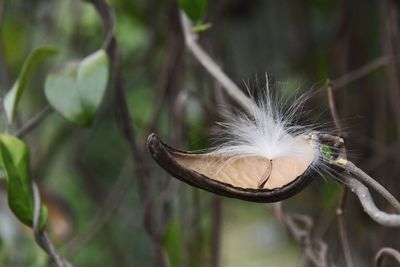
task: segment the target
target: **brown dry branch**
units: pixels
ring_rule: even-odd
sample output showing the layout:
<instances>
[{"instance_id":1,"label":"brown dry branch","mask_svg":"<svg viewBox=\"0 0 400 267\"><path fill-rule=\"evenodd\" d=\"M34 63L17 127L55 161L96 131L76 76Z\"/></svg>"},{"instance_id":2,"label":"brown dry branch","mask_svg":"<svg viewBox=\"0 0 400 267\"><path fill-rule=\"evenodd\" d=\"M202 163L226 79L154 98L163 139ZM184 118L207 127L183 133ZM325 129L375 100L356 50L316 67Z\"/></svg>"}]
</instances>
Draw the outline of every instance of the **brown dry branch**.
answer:
<instances>
[{"instance_id":1,"label":"brown dry branch","mask_svg":"<svg viewBox=\"0 0 400 267\"><path fill-rule=\"evenodd\" d=\"M322 143L327 142L333 142L339 150L339 155L336 159L328 161L331 166L339 167L346 175L341 176L343 184L349 188L359 199L366 213L374 220L380 224L386 226L396 227L400 226L400 214L389 214L377 208L372 197L369 192L368 187L372 188L392 206L396 211L400 213L400 203L388 190L350 161L345 158L345 153L343 139L333 135L314 133L311 138Z\"/></svg>"},{"instance_id":2,"label":"brown dry branch","mask_svg":"<svg viewBox=\"0 0 400 267\"><path fill-rule=\"evenodd\" d=\"M383 211L378 208L375 204L366 184L377 192L381 196L392 205L392 207L399 211L400 203L395 199L393 195L389 192L381 185L351 162L340 158L336 159L337 160L330 161L330 164L341 168L345 171L347 171L353 176L346 176L343 178L343 182L358 198L366 213L375 221L380 224L384 226L393 227L400 227L400 214L390 214Z\"/></svg>"},{"instance_id":3,"label":"brown dry branch","mask_svg":"<svg viewBox=\"0 0 400 267\"><path fill-rule=\"evenodd\" d=\"M355 70L345 74L335 79L331 80L331 82L334 86L334 90L337 90L348 85L348 84L356 81L364 77L372 72L389 64L391 62L390 61L389 57L385 56L381 56L381 57L375 59L358 68Z\"/></svg>"},{"instance_id":4,"label":"brown dry branch","mask_svg":"<svg viewBox=\"0 0 400 267\"><path fill-rule=\"evenodd\" d=\"M345 261L347 267L354 267L352 259L347 231L344 214L348 191L346 186L343 185L338 206L336 213L338 217L338 226L339 236ZM328 100L330 112L336 128L340 136L342 136L342 128L340 123L333 92L333 83L328 80L327 85L328 96ZM346 152L343 145L342 153L342 157L346 157Z\"/></svg>"},{"instance_id":5,"label":"brown dry branch","mask_svg":"<svg viewBox=\"0 0 400 267\"><path fill-rule=\"evenodd\" d=\"M192 30L192 24L182 10L180 13L183 33L184 35L186 45L189 50L199 62L223 87L228 95L240 105L244 110L250 114L252 113L252 105L250 100L240 89L222 70L218 65L207 53L201 46L197 41L198 37Z\"/></svg>"},{"instance_id":6,"label":"brown dry branch","mask_svg":"<svg viewBox=\"0 0 400 267\"><path fill-rule=\"evenodd\" d=\"M149 177L151 176L150 170L147 162L144 157L144 150L136 136L134 131L123 84L121 69L121 61L120 52L117 41L114 34L114 16L111 7L103 0L87 0L92 3L100 16L102 21L105 34L103 46L107 51L111 62L111 87L113 88L115 96L115 105L117 109L117 116L121 129L122 134L128 143L132 156L135 176L137 177L139 196L145 211L144 218L144 227L152 242L153 249L157 266L167 267L170 266L169 259L162 242L162 237L157 227L153 214L155 214L153 202L151 197L151 193Z\"/></svg>"},{"instance_id":7,"label":"brown dry branch","mask_svg":"<svg viewBox=\"0 0 400 267\"><path fill-rule=\"evenodd\" d=\"M388 64L386 65L385 72L387 79L389 102L394 117L398 129L400 126L400 110L398 107L398 103L400 100L400 90L399 69L395 61L395 56L398 51L397 50L400 44L399 40L398 29L398 20L397 5L395 1L389 0L383 0L379 1L379 5L381 16L382 24L381 22L382 32L381 41L383 53L387 56L388 60Z\"/></svg>"},{"instance_id":8,"label":"brown dry branch","mask_svg":"<svg viewBox=\"0 0 400 267\"><path fill-rule=\"evenodd\" d=\"M275 216L278 220L288 231L293 237L303 248L306 256L308 260L318 267L327 267L332 266L328 260L328 245L322 240L313 238L312 235L313 222L311 217L305 215L295 214L292 215L284 211L282 207L282 202L278 202L270 205Z\"/></svg>"}]
</instances>

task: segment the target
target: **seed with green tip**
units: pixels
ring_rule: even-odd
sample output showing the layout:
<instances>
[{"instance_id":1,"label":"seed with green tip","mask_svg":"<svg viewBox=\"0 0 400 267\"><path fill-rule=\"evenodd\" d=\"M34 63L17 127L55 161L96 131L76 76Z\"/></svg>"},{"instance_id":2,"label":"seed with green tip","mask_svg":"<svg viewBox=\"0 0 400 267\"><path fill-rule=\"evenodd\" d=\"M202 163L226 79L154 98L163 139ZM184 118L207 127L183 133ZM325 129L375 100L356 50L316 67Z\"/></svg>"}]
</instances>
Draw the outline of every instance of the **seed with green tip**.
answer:
<instances>
[{"instance_id":1,"label":"seed with green tip","mask_svg":"<svg viewBox=\"0 0 400 267\"><path fill-rule=\"evenodd\" d=\"M332 160L333 160L333 158L332 151L330 147L326 145L321 145L320 150L321 152L327 159Z\"/></svg>"}]
</instances>

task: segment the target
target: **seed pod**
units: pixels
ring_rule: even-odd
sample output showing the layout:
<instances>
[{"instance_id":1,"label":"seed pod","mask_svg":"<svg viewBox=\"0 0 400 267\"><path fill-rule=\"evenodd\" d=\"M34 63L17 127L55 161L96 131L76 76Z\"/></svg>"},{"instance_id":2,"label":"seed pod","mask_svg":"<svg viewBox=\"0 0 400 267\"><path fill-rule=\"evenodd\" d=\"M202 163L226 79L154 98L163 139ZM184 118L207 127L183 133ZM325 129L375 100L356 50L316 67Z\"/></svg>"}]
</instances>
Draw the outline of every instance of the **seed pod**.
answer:
<instances>
[{"instance_id":1,"label":"seed pod","mask_svg":"<svg viewBox=\"0 0 400 267\"><path fill-rule=\"evenodd\" d=\"M150 134L147 141L148 148L152 156L163 169L173 176L188 184L211 192L223 196L240 199L248 201L266 203L279 201L291 197L300 191L312 181L314 172L312 166L316 159L318 153L312 140L305 138L305 136L298 136L294 144L300 147L303 153L296 155L283 156L272 159L260 156L248 155L239 156L226 153L211 152L209 153L196 153L180 151L170 147L162 142L156 134Z\"/></svg>"}]
</instances>

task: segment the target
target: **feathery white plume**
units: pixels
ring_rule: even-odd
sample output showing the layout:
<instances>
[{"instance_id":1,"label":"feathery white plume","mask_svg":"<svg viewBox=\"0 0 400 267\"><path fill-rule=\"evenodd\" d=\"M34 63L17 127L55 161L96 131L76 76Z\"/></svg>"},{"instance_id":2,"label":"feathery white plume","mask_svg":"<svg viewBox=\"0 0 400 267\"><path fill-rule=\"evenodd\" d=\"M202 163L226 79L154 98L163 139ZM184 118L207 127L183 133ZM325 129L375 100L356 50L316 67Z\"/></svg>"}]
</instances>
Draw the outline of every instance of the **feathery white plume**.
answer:
<instances>
[{"instance_id":1,"label":"feathery white plume","mask_svg":"<svg viewBox=\"0 0 400 267\"><path fill-rule=\"evenodd\" d=\"M226 121L219 123L219 133L216 138L221 144L215 148L211 149L211 153L222 154L228 154L235 157L252 156L261 156L271 160L277 158L288 156L293 156L300 157L306 153L310 153L309 148L305 148L302 141L311 133L315 131L312 126L302 126L298 125L300 119L302 115L302 110L305 102L308 98L306 93L294 99L293 104L289 105L279 97L275 96L271 93L267 81L266 91L261 100L257 101L252 98L252 105L249 109L252 114L246 114L239 112L236 114L226 116Z\"/></svg>"}]
</instances>

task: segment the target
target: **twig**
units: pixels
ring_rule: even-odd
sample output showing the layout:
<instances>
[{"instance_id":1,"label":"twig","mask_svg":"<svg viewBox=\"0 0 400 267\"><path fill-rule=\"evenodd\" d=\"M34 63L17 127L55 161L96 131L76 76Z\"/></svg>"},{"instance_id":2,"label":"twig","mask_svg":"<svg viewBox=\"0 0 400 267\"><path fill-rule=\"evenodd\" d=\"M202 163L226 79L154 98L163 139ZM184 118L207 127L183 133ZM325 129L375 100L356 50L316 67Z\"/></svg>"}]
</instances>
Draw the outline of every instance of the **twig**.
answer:
<instances>
[{"instance_id":1,"label":"twig","mask_svg":"<svg viewBox=\"0 0 400 267\"><path fill-rule=\"evenodd\" d=\"M390 257L397 261L397 263L399 263L400 265L400 252L397 250L389 247L385 247L381 249L380 249L375 258L375 263L377 267L379 267L383 266L383 262L386 257Z\"/></svg>"},{"instance_id":2,"label":"twig","mask_svg":"<svg viewBox=\"0 0 400 267\"><path fill-rule=\"evenodd\" d=\"M351 255L350 247L349 242L345 220L344 214L345 208L345 204L347 200L348 191L346 186L342 186L342 192L340 198L338 207L336 213L338 217L338 227L339 235L346 264L349 267L354 267Z\"/></svg>"},{"instance_id":3,"label":"twig","mask_svg":"<svg viewBox=\"0 0 400 267\"><path fill-rule=\"evenodd\" d=\"M338 226L339 236L342 247L343 252L345 261L347 267L353 267L353 263L352 259L347 231L344 214L348 191L346 186L343 185L338 207L336 213L338 217ZM341 124L340 124L334 97L333 90L333 86L332 82L328 80L327 85L328 97L328 101L331 115L334 122L335 126L338 132L341 137L343 134ZM343 143L342 152L342 157L346 157L346 152Z\"/></svg>"},{"instance_id":4,"label":"twig","mask_svg":"<svg viewBox=\"0 0 400 267\"><path fill-rule=\"evenodd\" d=\"M32 182L32 186L34 201L33 225L33 230L36 242L43 250L48 255L51 266L58 267L70 267L73 266L69 263L58 254L46 231L44 229L40 229L39 220L40 220L41 206L40 194L37 186L35 182Z\"/></svg>"},{"instance_id":5,"label":"twig","mask_svg":"<svg viewBox=\"0 0 400 267\"><path fill-rule=\"evenodd\" d=\"M331 136L326 134L314 133L310 137L322 143L325 142L338 142L334 145L339 149L339 157L334 160L330 160L328 163L333 166L341 168L347 175L342 176L343 180L342 182L353 192L357 195L366 213L374 220L380 224L387 226L396 227L400 226L400 214L389 214L377 208L372 198L368 189L364 184L366 184L378 193L395 208L397 212L400 212L400 202L386 189L375 180L364 172L353 163L345 159L340 157L343 153L344 147L340 147L341 143L343 146L343 140L336 136Z\"/></svg>"},{"instance_id":6,"label":"twig","mask_svg":"<svg viewBox=\"0 0 400 267\"><path fill-rule=\"evenodd\" d=\"M398 211L396 212L400 212L400 204L398 200L384 187L350 161L342 159L338 159L334 161L329 162L332 164L340 167L354 175L355 178L373 189L378 193L387 201Z\"/></svg>"},{"instance_id":7,"label":"twig","mask_svg":"<svg viewBox=\"0 0 400 267\"><path fill-rule=\"evenodd\" d=\"M47 106L40 111L31 118L18 130L17 131L15 135L18 137L22 137L27 134L32 130L38 126L53 110L48 104Z\"/></svg>"},{"instance_id":8,"label":"twig","mask_svg":"<svg viewBox=\"0 0 400 267\"><path fill-rule=\"evenodd\" d=\"M102 20L106 37L104 43L104 47L107 51L111 62L112 77L111 78L115 96L115 105L117 108L119 122L121 127L121 131L128 143L132 155L134 170L138 183L138 193L144 207L145 212L144 217L144 228L152 241L156 259L157 266L169 266L169 260L162 243L162 240L156 231L152 214L153 208L149 183L150 171L146 161L143 156L144 153L136 137L133 127L122 81L121 64L120 52L117 41L114 35L114 16L112 10L104 0L87 0L94 5Z\"/></svg>"},{"instance_id":9,"label":"twig","mask_svg":"<svg viewBox=\"0 0 400 267\"><path fill-rule=\"evenodd\" d=\"M359 199L361 204L363 207L365 212L375 221L380 224L384 226L395 227L400 227L400 214L389 214L384 212L377 208L371 195L367 187L362 183L355 178L354 177L346 176L343 182L352 192L356 194ZM385 197L385 199L394 197L390 193L382 195L382 192L381 195ZM345 165L335 163L331 163L334 165L339 166L345 169Z\"/></svg>"},{"instance_id":10,"label":"twig","mask_svg":"<svg viewBox=\"0 0 400 267\"><path fill-rule=\"evenodd\" d=\"M333 91L333 82L329 80L328 79L327 84L328 100L330 112L336 128L338 131L340 137L342 134L342 128L340 123L338 114L334 98Z\"/></svg>"},{"instance_id":11,"label":"twig","mask_svg":"<svg viewBox=\"0 0 400 267\"><path fill-rule=\"evenodd\" d=\"M335 79L330 82L332 82L334 86L334 90L337 90L343 87L352 82L356 81L361 78L376 70L389 64L390 62L390 58L386 56L382 56L366 64L355 70L345 74L340 77Z\"/></svg>"},{"instance_id":12,"label":"twig","mask_svg":"<svg viewBox=\"0 0 400 267\"><path fill-rule=\"evenodd\" d=\"M182 10L180 13L182 28L186 44L188 48L203 67L222 85L228 95L240 105L248 114L252 114L254 109L253 105L250 100L240 89L221 69L218 65L206 52L197 42L197 36L192 30L192 24Z\"/></svg>"},{"instance_id":13,"label":"twig","mask_svg":"<svg viewBox=\"0 0 400 267\"><path fill-rule=\"evenodd\" d=\"M397 27L398 22L397 5L395 1L387 0L379 1L380 14L382 23L381 24L381 29L382 33L381 38L382 49L384 54L388 57L388 63L385 70L387 79L389 102L391 107L391 111L395 118L396 128L400 128L400 110L398 107L398 103L400 100L400 81L398 75L399 69L394 59L397 49L399 45L398 38L399 37Z\"/></svg>"},{"instance_id":14,"label":"twig","mask_svg":"<svg viewBox=\"0 0 400 267\"><path fill-rule=\"evenodd\" d=\"M326 267L330 266L327 259L327 246L322 240L316 239L311 238L311 231L313 224L312 219L305 215L291 215L287 213L283 210L281 201L270 205L277 219L287 228L289 233L293 236L295 240L301 244L304 248L305 253L307 257L315 266L320 267ZM302 228L299 223L300 223L304 226Z\"/></svg>"},{"instance_id":15,"label":"twig","mask_svg":"<svg viewBox=\"0 0 400 267\"><path fill-rule=\"evenodd\" d=\"M222 217L222 207L221 198L218 196L213 196L212 201L211 199L212 209L212 225L211 230L212 228L211 251L211 267L216 267L220 266L220 251L221 239Z\"/></svg>"},{"instance_id":16,"label":"twig","mask_svg":"<svg viewBox=\"0 0 400 267\"><path fill-rule=\"evenodd\" d=\"M80 233L76 234L65 246L65 255L69 257L76 253L80 249L89 241L100 231L110 218L111 216L118 207L125 195L129 183L131 178L128 174L128 166L125 166L106 199L102 206L94 217L88 225L87 228Z\"/></svg>"}]
</instances>

